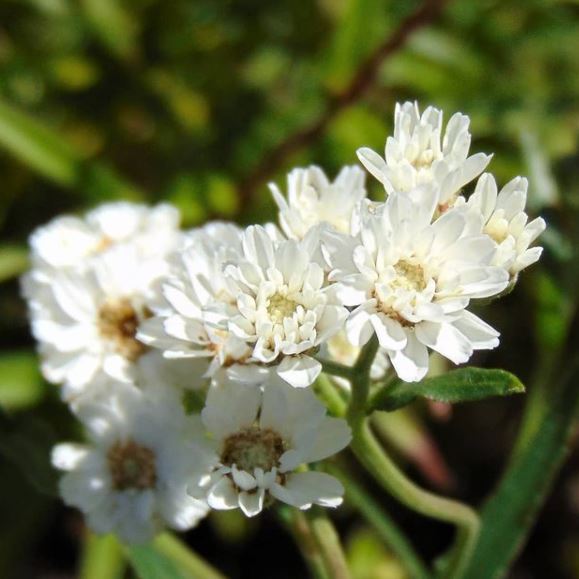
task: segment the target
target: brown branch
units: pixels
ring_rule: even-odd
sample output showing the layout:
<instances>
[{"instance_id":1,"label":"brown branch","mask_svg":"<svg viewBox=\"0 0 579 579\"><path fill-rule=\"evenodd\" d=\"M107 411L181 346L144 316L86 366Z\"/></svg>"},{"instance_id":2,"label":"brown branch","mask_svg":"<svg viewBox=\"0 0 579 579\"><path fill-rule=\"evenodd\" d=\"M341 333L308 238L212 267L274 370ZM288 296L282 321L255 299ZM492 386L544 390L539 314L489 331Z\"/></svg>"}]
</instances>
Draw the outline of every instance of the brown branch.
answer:
<instances>
[{"instance_id":1,"label":"brown branch","mask_svg":"<svg viewBox=\"0 0 579 579\"><path fill-rule=\"evenodd\" d=\"M274 173L283 165L287 158L318 139L324 132L329 124L341 111L361 98L375 82L381 65L403 47L413 32L430 24L442 11L446 0L425 0L414 12L401 22L395 32L364 61L346 88L332 97L329 97L325 110L320 116L308 125L296 131L272 149L240 184L238 190L241 208L247 207L257 189Z\"/></svg>"}]
</instances>

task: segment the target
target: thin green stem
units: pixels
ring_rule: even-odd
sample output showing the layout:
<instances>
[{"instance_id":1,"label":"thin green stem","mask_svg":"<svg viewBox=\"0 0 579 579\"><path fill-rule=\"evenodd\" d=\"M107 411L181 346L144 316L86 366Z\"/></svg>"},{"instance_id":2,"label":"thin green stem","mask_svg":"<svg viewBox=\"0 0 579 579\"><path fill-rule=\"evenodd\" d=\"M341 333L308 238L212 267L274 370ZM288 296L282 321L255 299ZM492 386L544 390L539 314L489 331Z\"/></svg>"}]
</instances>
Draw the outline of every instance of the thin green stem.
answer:
<instances>
[{"instance_id":1,"label":"thin green stem","mask_svg":"<svg viewBox=\"0 0 579 579\"><path fill-rule=\"evenodd\" d=\"M88 532L85 539L82 554L79 572L78 575L80 579L101 579L105 577L108 579L119 579L123 578L126 563L123 552L123 548L114 535L97 536L92 533Z\"/></svg>"},{"instance_id":2,"label":"thin green stem","mask_svg":"<svg viewBox=\"0 0 579 579\"><path fill-rule=\"evenodd\" d=\"M169 532L165 532L155 539L153 544L156 550L171 560L190 576L199 579L225 579L224 575L215 569L189 548L185 543Z\"/></svg>"},{"instance_id":3,"label":"thin green stem","mask_svg":"<svg viewBox=\"0 0 579 579\"><path fill-rule=\"evenodd\" d=\"M308 511L307 516L310 523L313 534L319 546L327 568L332 579L350 579L350 574L338 533L333 524L324 511L318 507L314 507Z\"/></svg>"},{"instance_id":4,"label":"thin green stem","mask_svg":"<svg viewBox=\"0 0 579 579\"><path fill-rule=\"evenodd\" d=\"M364 421L356 431L352 443L352 450L358 459L387 492L407 507L425 516L456 525L457 533L454 550L455 554L445 575L446 579L454 579L461 577L475 546L479 530L479 518L475 511L469 507L459 502L438 496L422 489L413 483L384 452L371 431L367 421Z\"/></svg>"},{"instance_id":5,"label":"thin green stem","mask_svg":"<svg viewBox=\"0 0 579 579\"><path fill-rule=\"evenodd\" d=\"M344 399L329 377L325 374L321 374L318 378L315 384L315 389L320 398L323 400L330 414L337 417L343 417L346 412L347 405Z\"/></svg>"},{"instance_id":6,"label":"thin green stem","mask_svg":"<svg viewBox=\"0 0 579 579\"><path fill-rule=\"evenodd\" d=\"M292 535L307 565L311 575L315 579L331 579L331 575L326 568L326 564L319 545L311 528L310 523L302 511L292 508L287 508L283 507L277 509L277 513L280 520Z\"/></svg>"},{"instance_id":7,"label":"thin green stem","mask_svg":"<svg viewBox=\"0 0 579 579\"><path fill-rule=\"evenodd\" d=\"M346 500L357 509L395 554L413 579L427 579L432 576L402 531L387 513L383 511L378 503L356 482L352 478L346 470L330 464L327 470L340 479L345 488Z\"/></svg>"},{"instance_id":8,"label":"thin green stem","mask_svg":"<svg viewBox=\"0 0 579 579\"><path fill-rule=\"evenodd\" d=\"M366 417L366 408L369 390L371 365L378 348L376 336L364 347L355 366L352 381L352 397L347 412L347 416L353 435L351 447L360 462L384 488L388 492L403 504L417 512L438 520L456 525L457 531L455 543L450 561L446 570L445 579L456 579L461 578L473 551L478 535L480 525L478 516L474 510L459 502L441 497L422 489L413 483L384 451L372 433Z\"/></svg>"},{"instance_id":9,"label":"thin green stem","mask_svg":"<svg viewBox=\"0 0 579 579\"><path fill-rule=\"evenodd\" d=\"M330 360L319 359L318 361L322 364L323 372L330 375L341 377L348 379L350 379L352 375L353 371L353 367L347 366L334 361Z\"/></svg>"}]
</instances>

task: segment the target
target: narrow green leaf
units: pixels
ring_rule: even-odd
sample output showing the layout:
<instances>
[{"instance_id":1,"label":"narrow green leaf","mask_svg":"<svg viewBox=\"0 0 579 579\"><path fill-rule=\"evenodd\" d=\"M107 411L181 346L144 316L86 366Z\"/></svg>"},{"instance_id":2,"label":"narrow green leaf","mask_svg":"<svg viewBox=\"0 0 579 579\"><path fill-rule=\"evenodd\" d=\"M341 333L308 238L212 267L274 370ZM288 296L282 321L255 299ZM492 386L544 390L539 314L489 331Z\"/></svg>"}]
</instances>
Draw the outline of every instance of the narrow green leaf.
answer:
<instances>
[{"instance_id":1,"label":"narrow green leaf","mask_svg":"<svg viewBox=\"0 0 579 579\"><path fill-rule=\"evenodd\" d=\"M0 247L0 283L11 279L23 273L28 268L28 252L24 247L10 246Z\"/></svg>"},{"instance_id":2,"label":"narrow green leaf","mask_svg":"<svg viewBox=\"0 0 579 579\"><path fill-rule=\"evenodd\" d=\"M524 392L524 386L514 375L502 370L475 368L470 367L455 370L443 375L429 378L417 383L407 383L399 381L378 391L371 399L369 405L370 410L381 410L392 411L403 407L409 404L419 397L446 403L455 403L480 400L488 397L503 396Z\"/></svg>"},{"instance_id":3,"label":"narrow green leaf","mask_svg":"<svg viewBox=\"0 0 579 579\"><path fill-rule=\"evenodd\" d=\"M537 427L522 449L517 449L511 457L510 462L496 491L483 508L481 533L475 552L464 577L470 579L496 579L506 576L509 565L515 558L529 532L563 462L571 447L570 443L576 430L576 418L579 407L579 363L577 359L560 384L551 384L554 394L546 401Z\"/></svg>"},{"instance_id":4,"label":"narrow green leaf","mask_svg":"<svg viewBox=\"0 0 579 579\"><path fill-rule=\"evenodd\" d=\"M186 579L185 575L181 573L177 566L172 560L160 553L152 546L144 545L132 546L127 548L127 555L135 571L140 579Z\"/></svg>"}]
</instances>

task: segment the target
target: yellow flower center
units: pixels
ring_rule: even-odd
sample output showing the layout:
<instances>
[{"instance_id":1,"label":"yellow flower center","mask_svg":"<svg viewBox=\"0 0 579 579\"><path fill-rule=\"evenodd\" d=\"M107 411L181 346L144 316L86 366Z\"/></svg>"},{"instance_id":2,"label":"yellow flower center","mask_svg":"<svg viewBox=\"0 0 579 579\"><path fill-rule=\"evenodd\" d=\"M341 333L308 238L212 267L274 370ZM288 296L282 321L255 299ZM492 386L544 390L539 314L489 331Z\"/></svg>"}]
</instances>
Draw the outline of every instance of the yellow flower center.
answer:
<instances>
[{"instance_id":1,"label":"yellow flower center","mask_svg":"<svg viewBox=\"0 0 579 579\"><path fill-rule=\"evenodd\" d=\"M275 323L281 324L285 318L292 317L296 310L299 304L295 301L279 293L276 293L268 299L267 311L272 321Z\"/></svg>"},{"instance_id":2,"label":"yellow flower center","mask_svg":"<svg viewBox=\"0 0 579 579\"><path fill-rule=\"evenodd\" d=\"M425 277L424 271L421 265L411 263L405 260L400 260L393 266L397 276L391 283L392 288L398 288L410 291L420 292L426 288L427 284Z\"/></svg>"}]
</instances>

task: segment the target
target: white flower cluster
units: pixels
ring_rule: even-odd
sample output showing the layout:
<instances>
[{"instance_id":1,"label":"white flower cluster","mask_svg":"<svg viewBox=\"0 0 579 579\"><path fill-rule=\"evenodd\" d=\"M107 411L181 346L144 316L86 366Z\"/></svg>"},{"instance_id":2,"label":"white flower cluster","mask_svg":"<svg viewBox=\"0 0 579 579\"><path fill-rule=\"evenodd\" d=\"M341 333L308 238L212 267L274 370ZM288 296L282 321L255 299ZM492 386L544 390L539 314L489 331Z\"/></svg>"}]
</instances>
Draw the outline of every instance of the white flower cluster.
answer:
<instances>
[{"instance_id":1,"label":"white flower cluster","mask_svg":"<svg viewBox=\"0 0 579 579\"><path fill-rule=\"evenodd\" d=\"M369 201L362 169L345 166L333 182L316 166L291 171L286 195L275 185L270 186L279 209L280 230L272 224L242 228L218 221L188 232L180 231L177 210L165 204L152 208L126 203L110 203L80 218L62 216L31 236L32 268L22 281L46 379L62 386L63 397L87 429L87 444L61 444L54 449L53 464L66 472L60 483L64 501L82 510L95 532L114 532L127 542L148 541L163 525L182 530L192 527L211 509L239 509L251 517L275 499L302 509L315 504L332 507L340 505L344 489L336 478L304 466L330 457L349 445L351 433L345 420L329 417L311 388L322 370L323 358L349 365L374 334L380 347L370 374L376 380L393 370L403 381L419 381L427 374L431 349L457 364L466 362L475 350L497 347L499 333L467 309L473 300L498 296L516 281L519 272L539 258L542 248L529 247L546 226L542 218L526 223L527 180L518 176L499 191L491 174L481 174L491 159L483 154L470 155L469 117L456 113L442 132L442 111L429 107L421 116L415 103L396 107L394 136L387 139L385 159L367 148L357 151L363 164L386 188L386 200ZM197 412L184 402L192 397L200 402ZM470 197L464 190L477 177Z\"/></svg>"}]
</instances>

